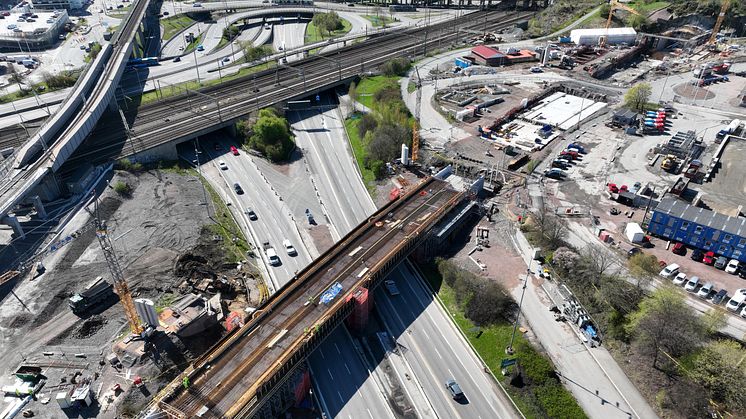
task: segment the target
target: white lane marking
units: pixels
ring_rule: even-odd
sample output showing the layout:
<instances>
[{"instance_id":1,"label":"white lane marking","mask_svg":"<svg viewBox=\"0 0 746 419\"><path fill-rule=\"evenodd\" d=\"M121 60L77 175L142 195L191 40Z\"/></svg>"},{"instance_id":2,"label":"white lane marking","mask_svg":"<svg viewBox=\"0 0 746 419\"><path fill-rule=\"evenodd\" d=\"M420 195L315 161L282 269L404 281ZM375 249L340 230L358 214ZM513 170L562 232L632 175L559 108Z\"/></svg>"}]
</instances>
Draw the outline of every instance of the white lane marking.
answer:
<instances>
[{"instance_id":1,"label":"white lane marking","mask_svg":"<svg viewBox=\"0 0 746 419\"><path fill-rule=\"evenodd\" d=\"M330 369L327 368L328 373L329 375L333 382L334 378L330 370Z\"/></svg>"},{"instance_id":2,"label":"white lane marking","mask_svg":"<svg viewBox=\"0 0 746 419\"><path fill-rule=\"evenodd\" d=\"M345 365L345 369L346 368L349 375L352 375L349 367L347 363L343 364Z\"/></svg>"}]
</instances>

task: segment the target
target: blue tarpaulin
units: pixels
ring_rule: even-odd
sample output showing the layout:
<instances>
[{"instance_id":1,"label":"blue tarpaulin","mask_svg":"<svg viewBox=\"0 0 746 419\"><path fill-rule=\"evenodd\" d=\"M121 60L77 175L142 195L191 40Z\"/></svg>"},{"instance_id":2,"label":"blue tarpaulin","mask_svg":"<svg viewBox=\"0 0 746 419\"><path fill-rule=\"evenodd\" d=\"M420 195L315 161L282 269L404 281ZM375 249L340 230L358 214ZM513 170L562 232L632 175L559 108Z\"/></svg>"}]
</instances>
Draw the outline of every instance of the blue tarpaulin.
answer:
<instances>
[{"instance_id":1,"label":"blue tarpaulin","mask_svg":"<svg viewBox=\"0 0 746 419\"><path fill-rule=\"evenodd\" d=\"M323 293L320 298L320 303L327 304L333 300L343 289L342 285L338 281L327 290Z\"/></svg>"}]
</instances>

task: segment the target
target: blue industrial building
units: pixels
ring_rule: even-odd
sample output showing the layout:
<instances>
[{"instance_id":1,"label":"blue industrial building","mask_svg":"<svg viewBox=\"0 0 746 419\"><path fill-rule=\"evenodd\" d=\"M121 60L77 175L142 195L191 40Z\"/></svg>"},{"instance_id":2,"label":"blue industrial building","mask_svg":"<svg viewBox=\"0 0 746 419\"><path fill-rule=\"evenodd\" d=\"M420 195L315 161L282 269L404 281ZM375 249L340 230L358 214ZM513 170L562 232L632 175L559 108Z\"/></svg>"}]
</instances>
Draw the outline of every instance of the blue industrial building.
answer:
<instances>
[{"instance_id":1,"label":"blue industrial building","mask_svg":"<svg viewBox=\"0 0 746 419\"><path fill-rule=\"evenodd\" d=\"M690 247L711 251L719 255L746 262L746 218L726 216L707 209L696 207L673 197L664 197L653 211L648 223L648 231L652 234L685 244Z\"/></svg>"}]
</instances>

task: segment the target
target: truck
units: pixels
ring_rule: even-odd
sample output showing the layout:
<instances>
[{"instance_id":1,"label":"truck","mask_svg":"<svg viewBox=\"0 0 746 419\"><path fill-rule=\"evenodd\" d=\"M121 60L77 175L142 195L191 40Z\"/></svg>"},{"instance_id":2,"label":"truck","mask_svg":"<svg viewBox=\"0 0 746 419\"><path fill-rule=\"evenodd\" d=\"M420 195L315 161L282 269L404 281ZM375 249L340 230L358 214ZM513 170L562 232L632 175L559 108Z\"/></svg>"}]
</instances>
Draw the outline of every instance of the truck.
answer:
<instances>
[{"instance_id":1,"label":"truck","mask_svg":"<svg viewBox=\"0 0 746 419\"><path fill-rule=\"evenodd\" d=\"M115 295L113 291L113 286L100 275L81 292L76 294L69 298L68 304L73 313L78 314L84 313L84 312Z\"/></svg>"},{"instance_id":2,"label":"truck","mask_svg":"<svg viewBox=\"0 0 746 419\"><path fill-rule=\"evenodd\" d=\"M736 133L740 127L742 122L738 119L734 119L728 126L728 127L724 129L719 131L716 135L716 139L720 140L724 139L727 135Z\"/></svg>"},{"instance_id":3,"label":"truck","mask_svg":"<svg viewBox=\"0 0 746 419\"><path fill-rule=\"evenodd\" d=\"M684 176L691 179L696 177L699 170L702 166L702 162L696 159L691 161L689 165L684 174Z\"/></svg>"}]
</instances>

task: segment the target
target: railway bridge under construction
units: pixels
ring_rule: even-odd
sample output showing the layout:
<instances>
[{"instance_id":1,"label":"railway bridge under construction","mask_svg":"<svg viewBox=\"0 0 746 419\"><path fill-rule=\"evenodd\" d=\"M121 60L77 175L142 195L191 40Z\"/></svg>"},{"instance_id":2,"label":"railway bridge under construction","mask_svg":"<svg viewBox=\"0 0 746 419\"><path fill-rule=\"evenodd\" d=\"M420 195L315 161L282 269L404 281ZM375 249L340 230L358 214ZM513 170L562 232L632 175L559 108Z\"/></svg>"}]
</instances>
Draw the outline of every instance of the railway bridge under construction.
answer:
<instances>
[{"instance_id":1,"label":"railway bridge under construction","mask_svg":"<svg viewBox=\"0 0 746 419\"><path fill-rule=\"evenodd\" d=\"M303 270L264 304L245 325L222 340L196 361L159 394L143 414L166 415L171 418L225 418L274 417L281 412L279 403L268 402L324 338L345 319L358 324L367 317L370 306L368 292L381 283L392 269L428 238L439 222L452 223L445 216L456 213L455 209L469 203L470 193L453 190L446 181L430 177L398 199L387 204L348 234Z\"/></svg>"}]
</instances>

